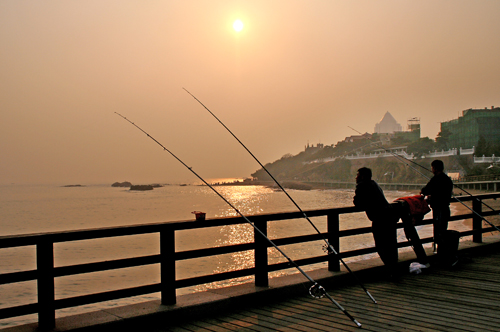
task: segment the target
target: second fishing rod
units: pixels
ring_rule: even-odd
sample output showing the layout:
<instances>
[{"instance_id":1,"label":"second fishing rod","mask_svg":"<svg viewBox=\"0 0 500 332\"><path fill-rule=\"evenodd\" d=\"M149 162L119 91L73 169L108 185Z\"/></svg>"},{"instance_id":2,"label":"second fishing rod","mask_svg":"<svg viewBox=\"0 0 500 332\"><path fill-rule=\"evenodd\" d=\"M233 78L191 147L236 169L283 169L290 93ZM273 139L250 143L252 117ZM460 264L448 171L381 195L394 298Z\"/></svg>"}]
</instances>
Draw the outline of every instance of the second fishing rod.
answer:
<instances>
[{"instance_id":1,"label":"second fishing rod","mask_svg":"<svg viewBox=\"0 0 500 332\"><path fill-rule=\"evenodd\" d=\"M254 159L262 168L272 179L281 190L290 200L302 214L304 218L308 221L318 234L322 235L319 230L295 201L288 193L284 188L258 159L240 140L216 115L197 98L191 93L187 89L183 88L186 92L190 95L202 106L233 136L240 144ZM377 304L377 301L375 299L357 277L349 267L339 255L333 246L322 236L323 241L325 242L328 254L334 254L356 281L373 302L373 303Z\"/></svg>"},{"instance_id":2,"label":"second fishing rod","mask_svg":"<svg viewBox=\"0 0 500 332\"><path fill-rule=\"evenodd\" d=\"M301 274L313 284L308 291L312 297L319 298L326 297L352 321L357 327L361 328L362 326L353 316L348 313L346 309L341 306L325 289L325 288L308 275L299 265L288 256L253 223L244 215L239 210L211 185L209 183L190 167L186 164L178 157L152 136L136 124L124 116L117 112L114 113L119 116L131 124L151 139L157 144L166 152L167 152L178 161L216 194L249 224L253 227L255 231L266 239L272 247L273 247L288 260L290 264L296 268Z\"/></svg>"}]
</instances>

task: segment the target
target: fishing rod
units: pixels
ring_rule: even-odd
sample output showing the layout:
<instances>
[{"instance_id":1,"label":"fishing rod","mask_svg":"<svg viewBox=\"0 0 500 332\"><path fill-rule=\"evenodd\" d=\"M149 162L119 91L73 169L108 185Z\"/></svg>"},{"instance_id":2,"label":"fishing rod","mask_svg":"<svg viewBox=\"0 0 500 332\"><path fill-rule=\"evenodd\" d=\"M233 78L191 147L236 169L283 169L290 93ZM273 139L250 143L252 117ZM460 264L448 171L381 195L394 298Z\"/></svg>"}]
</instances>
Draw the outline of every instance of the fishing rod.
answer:
<instances>
[{"instance_id":1,"label":"fishing rod","mask_svg":"<svg viewBox=\"0 0 500 332\"><path fill-rule=\"evenodd\" d=\"M219 118L198 99L191 93L187 89L183 88L186 92L190 95L201 105L223 126L244 148L266 172L286 195L302 214L304 218L308 221L318 234L322 235L318 228L314 224L309 218L306 214L293 199L283 187L267 169L257 158L238 138ZM373 296L369 292L339 255L332 245L322 236L322 238L326 245L328 255L329 254L333 253L353 277L373 302L373 303L377 304L377 302Z\"/></svg>"},{"instance_id":2,"label":"fishing rod","mask_svg":"<svg viewBox=\"0 0 500 332\"><path fill-rule=\"evenodd\" d=\"M308 291L310 295L315 298L321 298L325 296L353 322L357 325L360 329L362 325L352 316L331 296L326 291L323 286L322 286L308 275L297 263L290 258L272 241L231 203L211 185L207 182L190 167L157 140L136 124L124 116L117 112L114 112L118 115L138 129L146 135L161 147L185 167L214 192L226 203L261 235L280 253L307 279L313 284Z\"/></svg>"},{"instance_id":3,"label":"fishing rod","mask_svg":"<svg viewBox=\"0 0 500 332\"><path fill-rule=\"evenodd\" d=\"M405 161L409 161L414 164L419 166L430 172L432 171L419 164L411 160L397 154L388 149L384 148L381 144L382 149L391 154L406 165L424 177L428 180L430 180L429 177L410 165ZM452 198L453 198L469 210L474 214L479 217L487 223L498 231L500 231L500 228L494 225L488 220L484 217L468 206L462 201L459 199L452 193ZM460 187L452 183L457 188L462 190L468 194L473 198L473 195ZM484 204L492 210L496 212L494 209L485 203L478 199L476 200ZM360 134L360 132L349 126L347 126L351 129L355 131Z\"/></svg>"}]
</instances>

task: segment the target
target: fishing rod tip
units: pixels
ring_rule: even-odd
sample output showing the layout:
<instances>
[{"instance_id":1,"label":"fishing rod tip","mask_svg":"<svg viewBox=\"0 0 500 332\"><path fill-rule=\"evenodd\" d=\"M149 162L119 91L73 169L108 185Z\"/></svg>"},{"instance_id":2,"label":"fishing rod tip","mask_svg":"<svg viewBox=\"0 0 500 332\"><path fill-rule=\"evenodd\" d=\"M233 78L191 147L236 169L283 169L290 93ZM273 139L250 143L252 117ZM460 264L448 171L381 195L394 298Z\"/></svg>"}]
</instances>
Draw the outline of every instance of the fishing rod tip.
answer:
<instances>
[{"instance_id":1,"label":"fishing rod tip","mask_svg":"<svg viewBox=\"0 0 500 332\"><path fill-rule=\"evenodd\" d=\"M368 290L366 290L367 295L368 295L375 305L376 303L377 305L377 302L375 298L370 294Z\"/></svg>"}]
</instances>

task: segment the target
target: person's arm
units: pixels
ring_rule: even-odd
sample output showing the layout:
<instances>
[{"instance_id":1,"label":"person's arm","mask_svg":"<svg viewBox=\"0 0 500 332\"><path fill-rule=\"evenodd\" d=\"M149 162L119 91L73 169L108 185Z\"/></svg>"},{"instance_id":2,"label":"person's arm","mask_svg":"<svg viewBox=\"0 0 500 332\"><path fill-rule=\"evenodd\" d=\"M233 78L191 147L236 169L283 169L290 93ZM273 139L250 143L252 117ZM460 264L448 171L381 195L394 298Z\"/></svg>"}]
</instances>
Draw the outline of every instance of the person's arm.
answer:
<instances>
[{"instance_id":1,"label":"person's arm","mask_svg":"<svg viewBox=\"0 0 500 332\"><path fill-rule=\"evenodd\" d=\"M428 196L432 194L433 190L434 184L433 178L431 178L431 179L427 184L426 186L425 186L421 189L420 194L425 195L423 196Z\"/></svg>"},{"instance_id":2,"label":"person's arm","mask_svg":"<svg viewBox=\"0 0 500 332\"><path fill-rule=\"evenodd\" d=\"M355 196L353 198L353 204L357 207L363 209L365 208L366 202L366 190L361 183L356 186L355 192Z\"/></svg>"}]
</instances>

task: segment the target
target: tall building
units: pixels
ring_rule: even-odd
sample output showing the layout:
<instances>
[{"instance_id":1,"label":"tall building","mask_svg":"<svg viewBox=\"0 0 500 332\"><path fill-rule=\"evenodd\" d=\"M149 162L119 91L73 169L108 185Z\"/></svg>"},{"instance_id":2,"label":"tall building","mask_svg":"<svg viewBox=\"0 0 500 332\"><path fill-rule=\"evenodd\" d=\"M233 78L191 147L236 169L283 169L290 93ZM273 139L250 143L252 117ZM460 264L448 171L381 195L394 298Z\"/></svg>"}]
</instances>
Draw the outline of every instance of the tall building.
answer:
<instances>
[{"instance_id":1,"label":"tall building","mask_svg":"<svg viewBox=\"0 0 500 332\"><path fill-rule=\"evenodd\" d=\"M450 135L448 141L448 146L452 148L470 148L477 145L480 136L483 136L487 142L496 142L500 141L500 107L493 107L492 105L491 109L472 109L464 110L462 116L457 119L441 123L441 132L449 131Z\"/></svg>"},{"instance_id":2,"label":"tall building","mask_svg":"<svg viewBox=\"0 0 500 332\"><path fill-rule=\"evenodd\" d=\"M389 112L386 112L386 113L380 122L375 125L374 133L388 133L393 134L391 133L402 131L402 127L394 118Z\"/></svg>"}]
</instances>

